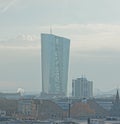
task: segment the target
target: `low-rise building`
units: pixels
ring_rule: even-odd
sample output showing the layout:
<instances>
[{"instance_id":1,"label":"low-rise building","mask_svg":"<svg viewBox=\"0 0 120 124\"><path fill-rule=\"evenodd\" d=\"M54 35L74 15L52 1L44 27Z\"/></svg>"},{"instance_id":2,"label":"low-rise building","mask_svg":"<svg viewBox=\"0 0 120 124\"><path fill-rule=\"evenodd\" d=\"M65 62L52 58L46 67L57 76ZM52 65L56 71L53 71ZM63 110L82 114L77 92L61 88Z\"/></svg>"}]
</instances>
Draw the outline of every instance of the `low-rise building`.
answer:
<instances>
[{"instance_id":1,"label":"low-rise building","mask_svg":"<svg viewBox=\"0 0 120 124\"><path fill-rule=\"evenodd\" d=\"M49 118L54 119L52 118L56 119L58 118L58 119L62 118L63 114L62 108L59 106L54 102L50 100L38 99L21 99L20 101L19 99L18 106L18 114L19 118L24 119L41 119L39 120L51 119Z\"/></svg>"}]
</instances>

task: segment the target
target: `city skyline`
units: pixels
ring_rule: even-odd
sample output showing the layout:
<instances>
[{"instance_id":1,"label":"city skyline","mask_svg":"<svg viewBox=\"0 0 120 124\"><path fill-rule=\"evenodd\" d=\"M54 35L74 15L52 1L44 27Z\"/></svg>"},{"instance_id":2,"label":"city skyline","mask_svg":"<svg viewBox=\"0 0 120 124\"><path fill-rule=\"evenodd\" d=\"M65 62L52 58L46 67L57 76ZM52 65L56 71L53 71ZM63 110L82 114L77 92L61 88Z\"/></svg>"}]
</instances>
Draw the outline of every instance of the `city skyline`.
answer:
<instances>
[{"instance_id":1,"label":"city skyline","mask_svg":"<svg viewBox=\"0 0 120 124\"><path fill-rule=\"evenodd\" d=\"M120 1L106 0L97 1L95 0L58 0L56 3L56 0L49 1L47 0L25 0L0 0L0 55L1 59L0 66L0 91L17 91L18 88L22 88L26 91L35 91L39 92L39 89L41 89L41 68L39 64L41 60L40 59L40 52L39 52L41 48L40 43L40 34L43 32L50 33L50 27L52 27L53 34L59 35L65 37L71 38L70 68L69 71L69 88L71 89L72 78L80 77L78 76L82 75L86 75L87 78L93 80L94 84L94 88L100 89L104 91L119 87L120 81L119 77L120 69L119 70L120 64L120 35L120 24L119 7Z\"/></svg>"}]
</instances>

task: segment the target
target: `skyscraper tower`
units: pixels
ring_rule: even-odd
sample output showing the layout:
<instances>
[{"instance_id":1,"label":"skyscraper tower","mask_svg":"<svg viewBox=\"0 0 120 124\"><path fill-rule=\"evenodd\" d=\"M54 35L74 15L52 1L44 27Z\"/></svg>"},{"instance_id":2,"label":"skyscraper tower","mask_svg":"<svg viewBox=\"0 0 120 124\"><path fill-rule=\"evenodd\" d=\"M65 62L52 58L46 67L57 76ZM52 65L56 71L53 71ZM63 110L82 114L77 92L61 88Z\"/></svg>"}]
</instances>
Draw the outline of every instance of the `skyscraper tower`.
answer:
<instances>
[{"instance_id":1,"label":"skyscraper tower","mask_svg":"<svg viewBox=\"0 0 120 124\"><path fill-rule=\"evenodd\" d=\"M81 78L73 79L72 82L72 95L73 97L82 98L80 99L85 98L92 98L93 96L93 82L88 80L86 79L88 78L82 77Z\"/></svg>"},{"instance_id":2,"label":"skyscraper tower","mask_svg":"<svg viewBox=\"0 0 120 124\"><path fill-rule=\"evenodd\" d=\"M68 74L69 56L70 40L66 38L61 37L51 34L41 34L41 50L42 74L42 92L45 94L58 95L62 96L67 94L67 88Z\"/></svg>"}]
</instances>

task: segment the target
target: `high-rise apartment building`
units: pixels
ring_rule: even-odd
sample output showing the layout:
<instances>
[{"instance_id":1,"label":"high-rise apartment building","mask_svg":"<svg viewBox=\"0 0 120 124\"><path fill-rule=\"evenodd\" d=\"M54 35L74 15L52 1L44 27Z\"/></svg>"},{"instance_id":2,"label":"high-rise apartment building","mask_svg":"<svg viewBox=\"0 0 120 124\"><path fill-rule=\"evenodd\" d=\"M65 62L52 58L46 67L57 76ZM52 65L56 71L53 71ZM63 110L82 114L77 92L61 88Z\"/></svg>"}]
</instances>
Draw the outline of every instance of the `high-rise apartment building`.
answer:
<instances>
[{"instance_id":1,"label":"high-rise apartment building","mask_svg":"<svg viewBox=\"0 0 120 124\"><path fill-rule=\"evenodd\" d=\"M93 97L93 82L92 81L88 81L86 78L82 77L81 78L73 79L72 82L72 95L73 97L84 98L89 98Z\"/></svg>"},{"instance_id":2,"label":"high-rise apartment building","mask_svg":"<svg viewBox=\"0 0 120 124\"><path fill-rule=\"evenodd\" d=\"M58 36L51 34L41 34L41 50L42 74L42 92L46 94L57 95L65 95L67 94L67 90L68 74L69 56L70 41L69 39Z\"/></svg>"}]
</instances>

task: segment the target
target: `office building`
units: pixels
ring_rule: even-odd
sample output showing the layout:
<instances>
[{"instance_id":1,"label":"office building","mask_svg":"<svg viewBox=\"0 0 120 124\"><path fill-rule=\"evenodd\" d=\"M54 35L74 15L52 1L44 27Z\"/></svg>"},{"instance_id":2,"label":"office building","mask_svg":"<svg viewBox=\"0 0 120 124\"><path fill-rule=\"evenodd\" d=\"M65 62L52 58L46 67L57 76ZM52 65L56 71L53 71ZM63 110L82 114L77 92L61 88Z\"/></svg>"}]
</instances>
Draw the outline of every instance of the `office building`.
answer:
<instances>
[{"instance_id":1,"label":"office building","mask_svg":"<svg viewBox=\"0 0 120 124\"><path fill-rule=\"evenodd\" d=\"M51 34L41 34L41 50L42 74L42 92L43 94L54 95L62 96L67 94L67 90L68 74L69 56L70 41L69 39L58 36Z\"/></svg>"},{"instance_id":2,"label":"office building","mask_svg":"<svg viewBox=\"0 0 120 124\"><path fill-rule=\"evenodd\" d=\"M73 79L72 82L72 95L73 97L77 97L82 99L83 98L89 98L93 97L93 82L92 81L88 81L87 78L81 77L82 78Z\"/></svg>"}]
</instances>

